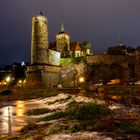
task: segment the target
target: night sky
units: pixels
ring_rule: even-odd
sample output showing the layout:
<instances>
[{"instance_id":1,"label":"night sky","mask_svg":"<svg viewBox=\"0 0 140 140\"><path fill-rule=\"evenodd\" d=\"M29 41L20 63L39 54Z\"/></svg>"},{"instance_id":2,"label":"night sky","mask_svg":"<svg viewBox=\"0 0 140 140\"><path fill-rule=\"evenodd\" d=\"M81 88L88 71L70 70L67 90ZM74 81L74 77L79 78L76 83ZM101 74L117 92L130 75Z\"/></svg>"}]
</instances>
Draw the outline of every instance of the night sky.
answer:
<instances>
[{"instance_id":1,"label":"night sky","mask_svg":"<svg viewBox=\"0 0 140 140\"><path fill-rule=\"evenodd\" d=\"M63 20L65 28L65 31L69 33L72 41L81 41L86 40L92 43L93 47L92 50L94 54L102 53L109 47L115 46L117 42L119 34L123 42L127 45L136 47L140 45L140 0L1 0L0 3L0 49L1 47L0 56L0 66L11 64L14 62L19 62L23 61L30 62L31 26L31 19L33 15L38 15L41 10L43 11L45 16L47 16L48 20L49 36L49 42L55 41L55 36L57 32L59 32L61 21Z\"/></svg>"}]
</instances>

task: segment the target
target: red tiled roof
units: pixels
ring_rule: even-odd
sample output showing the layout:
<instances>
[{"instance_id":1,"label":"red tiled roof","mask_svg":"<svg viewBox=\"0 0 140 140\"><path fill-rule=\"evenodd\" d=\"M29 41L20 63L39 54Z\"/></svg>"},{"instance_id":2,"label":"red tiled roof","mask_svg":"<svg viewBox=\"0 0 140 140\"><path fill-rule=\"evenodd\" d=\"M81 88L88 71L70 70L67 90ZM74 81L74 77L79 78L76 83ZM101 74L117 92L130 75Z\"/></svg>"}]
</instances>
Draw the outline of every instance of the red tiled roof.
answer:
<instances>
[{"instance_id":1,"label":"red tiled roof","mask_svg":"<svg viewBox=\"0 0 140 140\"><path fill-rule=\"evenodd\" d=\"M74 42L70 44L70 51L81 51L81 48L79 43L78 42Z\"/></svg>"}]
</instances>

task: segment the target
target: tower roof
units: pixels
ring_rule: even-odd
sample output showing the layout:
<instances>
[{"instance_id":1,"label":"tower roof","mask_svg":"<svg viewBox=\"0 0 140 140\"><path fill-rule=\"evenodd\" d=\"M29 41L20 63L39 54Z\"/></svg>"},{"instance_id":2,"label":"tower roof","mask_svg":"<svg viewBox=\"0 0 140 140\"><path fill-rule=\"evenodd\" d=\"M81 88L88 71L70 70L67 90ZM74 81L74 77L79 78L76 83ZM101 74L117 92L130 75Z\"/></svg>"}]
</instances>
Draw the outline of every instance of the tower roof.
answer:
<instances>
[{"instance_id":1,"label":"tower roof","mask_svg":"<svg viewBox=\"0 0 140 140\"><path fill-rule=\"evenodd\" d=\"M62 21L61 26L60 32L65 32L64 27L64 25Z\"/></svg>"},{"instance_id":2,"label":"tower roof","mask_svg":"<svg viewBox=\"0 0 140 140\"><path fill-rule=\"evenodd\" d=\"M66 33L64 29L64 25L63 22L61 23L60 32L57 34Z\"/></svg>"},{"instance_id":3,"label":"tower roof","mask_svg":"<svg viewBox=\"0 0 140 140\"><path fill-rule=\"evenodd\" d=\"M65 31L63 22L61 23L60 32L57 33L60 34L65 34L69 36L70 35L66 32Z\"/></svg>"}]
</instances>

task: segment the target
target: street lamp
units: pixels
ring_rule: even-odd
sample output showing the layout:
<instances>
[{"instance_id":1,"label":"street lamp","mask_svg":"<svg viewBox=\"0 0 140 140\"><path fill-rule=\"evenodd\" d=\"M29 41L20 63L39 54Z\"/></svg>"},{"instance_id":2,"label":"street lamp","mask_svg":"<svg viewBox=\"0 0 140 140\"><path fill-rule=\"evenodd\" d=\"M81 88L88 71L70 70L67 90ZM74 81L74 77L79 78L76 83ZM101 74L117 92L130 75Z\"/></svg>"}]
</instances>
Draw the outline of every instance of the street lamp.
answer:
<instances>
[{"instance_id":1,"label":"street lamp","mask_svg":"<svg viewBox=\"0 0 140 140\"><path fill-rule=\"evenodd\" d=\"M6 76L5 79L5 84L7 85L7 89L9 87L12 80L11 76Z\"/></svg>"},{"instance_id":2,"label":"street lamp","mask_svg":"<svg viewBox=\"0 0 140 140\"><path fill-rule=\"evenodd\" d=\"M84 87L85 79L82 75L80 78L79 76L79 83L80 89L80 93L84 93L85 92Z\"/></svg>"},{"instance_id":3,"label":"street lamp","mask_svg":"<svg viewBox=\"0 0 140 140\"><path fill-rule=\"evenodd\" d=\"M84 77L80 77L79 80L79 81L81 84L85 82L85 81Z\"/></svg>"},{"instance_id":4,"label":"street lamp","mask_svg":"<svg viewBox=\"0 0 140 140\"><path fill-rule=\"evenodd\" d=\"M6 77L6 81L8 84L11 80L11 77L9 76Z\"/></svg>"}]
</instances>

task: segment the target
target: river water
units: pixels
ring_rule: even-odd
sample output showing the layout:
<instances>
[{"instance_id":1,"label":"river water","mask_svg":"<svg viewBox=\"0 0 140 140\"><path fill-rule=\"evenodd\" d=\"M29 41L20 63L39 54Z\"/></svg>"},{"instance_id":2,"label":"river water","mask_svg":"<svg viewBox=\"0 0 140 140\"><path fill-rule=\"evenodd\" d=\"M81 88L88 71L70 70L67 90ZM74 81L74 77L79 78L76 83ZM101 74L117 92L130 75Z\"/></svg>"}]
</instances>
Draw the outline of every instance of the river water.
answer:
<instances>
[{"instance_id":1,"label":"river water","mask_svg":"<svg viewBox=\"0 0 140 140\"><path fill-rule=\"evenodd\" d=\"M27 110L32 109L38 107L38 105L34 103L31 103L27 101L17 101L15 102L1 102L0 105L0 134L11 133L13 133L19 131L30 119L31 121L31 117L27 116L26 115Z\"/></svg>"}]
</instances>

